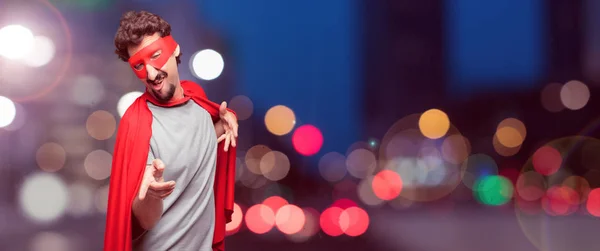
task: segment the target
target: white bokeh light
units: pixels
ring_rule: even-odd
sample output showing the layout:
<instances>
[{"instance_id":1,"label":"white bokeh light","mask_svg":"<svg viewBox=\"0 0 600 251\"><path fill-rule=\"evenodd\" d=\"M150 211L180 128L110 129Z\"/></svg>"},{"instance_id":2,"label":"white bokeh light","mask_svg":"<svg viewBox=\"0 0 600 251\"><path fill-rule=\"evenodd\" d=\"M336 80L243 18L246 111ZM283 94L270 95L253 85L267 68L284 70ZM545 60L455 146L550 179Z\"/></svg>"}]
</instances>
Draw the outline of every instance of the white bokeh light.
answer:
<instances>
[{"instance_id":1,"label":"white bokeh light","mask_svg":"<svg viewBox=\"0 0 600 251\"><path fill-rule=\"evenodd\" d=\"M54 221L55 220L64 214L68 204L68 190L65 184L56 174L50 173L37 173L27 177L20 189L19 200L21 209L31 220L42 223Z\"/></svg>"},{"instance_id":2,"label":"white bokeh light","mask_svg":"<svg viewBox=\"0 0 600 251\"><path fill-rule=\"evenodd\" d=\"M117 110L120 116L121 117L122 117L128 108L132 105L135 100L143 94L144 93L137 91L133 91L135 92L130 92L122 96L118 102L117 106Z\"/></svg>"},{"instance_id":3,"label":"white bokeh light","mask_svg":"<svg viewBox=\"0 0 600 251\"><path fill-rule=\"evenodd\" d=\"M14 121L16 114L16 107L14 103L9 99L3 96L0 96L0 129L9 125Z\"/></svg>"},{"instance_id":4,"label":"white bokeh light","mask_svg":"<svg viewBox=\"0 0 600 251\"><path fill-rule=\"evenodd\" d=\"M199 78L205 80L211 80L215 79L220 76L224 68L224 62L222 56L217 52L213 50L209 49L205 49L194 54L191 59L191 70L194 75Z\"/></svg>"},{"instance_id":5,"label":"white bokeh light","mask_svg":"<svg viewBox=\"0 0 600 251\"><path fill-rule=\"evenodd\" d=\"M84 106L92 106L96 105L101 102L105 94L105 90L101 80L96 77L92 75L79 75L74 80L74 84L71 90L71 100L76 104Z\"/></svg>"},{"instance_id":6,"label":"white bokeh light","mask_svg":"<svg viewBox=\"0 0 600 251\"><path fill-rule=\"evenodd\" d=\"M94 210L94 191L92 187L86 183L76 183L69 186L69 195L70 201L67 210L69 214L76 217L80 217L90 215Z\"/></svg>"},{"instance_id":7,"label":"white bokeh light","mask_svg":"<svg viewBox=\"0 0 600 251\"><path fill-rule=\"evenodd\" d=\"M36 234L34 238L30 240L29 246L31 251L67 251L71 250L70 243L68 238L62 234L55 232L43 231L45 232L40 232Z\"/></svg>"},{"instance_id":8,"label":"white bokeh light","mask_svg":"<svg viewBox=\"0 0 600 251\"><path fill-rule=\"evenodd\" d=\"M34 45L34 37L32 32L28 29L20 25L9 25L0 29L0 56L3 56L9 59L18 59L22 58L28 54L33 49Z\"/></svg>"},{"instance_id":9,"label":"white bokeh light","mask_svg":"<svg viewBox=\"0 0 600 251\"><path fill-rule=\"evenodd\" d=\"M42 36L35 36L34 39L33 49L22 58L22 61L27 65L34 67L40 67L45 65L49 63L52 59L54 57L56 48L52 40L49 38Z\"/></svg>"}]
</instances>

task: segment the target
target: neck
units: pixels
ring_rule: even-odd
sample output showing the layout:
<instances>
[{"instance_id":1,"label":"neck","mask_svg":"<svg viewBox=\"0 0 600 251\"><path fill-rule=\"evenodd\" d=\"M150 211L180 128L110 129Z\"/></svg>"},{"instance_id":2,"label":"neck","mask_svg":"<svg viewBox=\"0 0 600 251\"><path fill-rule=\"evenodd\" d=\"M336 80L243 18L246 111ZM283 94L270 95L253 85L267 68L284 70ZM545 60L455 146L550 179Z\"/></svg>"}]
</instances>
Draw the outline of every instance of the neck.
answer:
<instances>
[{"instance_id":1,"label":"neck","mask_svg":"<svg viewBox=\"0 0 600 251\"><path fill-rule=\"evenodd\" d=\"M177 101L184 98L184 92L183 88L179 82L176 86L176 89L172 99L169 101L172 102Z\"/></svg>"}]
</instances>

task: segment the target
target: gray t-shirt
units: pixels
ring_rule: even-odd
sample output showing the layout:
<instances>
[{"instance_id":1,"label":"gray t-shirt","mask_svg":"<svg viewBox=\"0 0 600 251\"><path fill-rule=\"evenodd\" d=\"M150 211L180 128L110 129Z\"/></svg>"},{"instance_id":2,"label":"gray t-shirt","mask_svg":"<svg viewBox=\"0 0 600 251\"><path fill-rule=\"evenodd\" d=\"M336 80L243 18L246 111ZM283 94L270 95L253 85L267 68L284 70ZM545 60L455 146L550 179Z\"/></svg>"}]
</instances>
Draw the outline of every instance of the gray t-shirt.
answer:
<instances>
[{"instance_id":1,"label":"gray t-shirt","mask_svg":"<svg viewBox=\"0 0 600 251\"><path fill-rule=\"evenodd\" d=\"M176 180L175 191L163 201L163 215L156 225L133 242L134 250L155 251L171 250L182 251L212 251L215 212L213 188L216 163L217 148L216 137L213 123L209 113L191 100L179 106L166 108L148 104L153 116L152 129L152 134L148 159L148 165L156 158L160 159L165 163L164 180Z\"/></svg>"}]
</instances>

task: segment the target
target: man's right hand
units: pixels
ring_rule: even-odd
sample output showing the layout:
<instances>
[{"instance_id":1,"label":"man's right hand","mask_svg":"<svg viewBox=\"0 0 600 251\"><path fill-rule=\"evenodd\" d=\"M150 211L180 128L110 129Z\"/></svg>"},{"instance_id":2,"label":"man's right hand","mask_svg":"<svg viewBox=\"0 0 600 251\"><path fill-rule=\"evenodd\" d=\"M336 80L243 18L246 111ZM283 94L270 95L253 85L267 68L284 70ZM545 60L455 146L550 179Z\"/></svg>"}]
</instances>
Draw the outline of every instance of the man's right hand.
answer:
<instances>
[{"instance_id":1,"label":"man's right hand","mask_svg":"<svg viewBox=\"0 0 600 251\"><path fill-rule=\"evenodd\" d=\"M147 196L162 200L172 193L174 190L175 185L175 181L164 182L163 174L165 167L164 163L159 159L155 159L152 163L152 165L147 165L145 170L143 176L139 190L139 200L143 201Z\"/></svg>"}]
</instances>

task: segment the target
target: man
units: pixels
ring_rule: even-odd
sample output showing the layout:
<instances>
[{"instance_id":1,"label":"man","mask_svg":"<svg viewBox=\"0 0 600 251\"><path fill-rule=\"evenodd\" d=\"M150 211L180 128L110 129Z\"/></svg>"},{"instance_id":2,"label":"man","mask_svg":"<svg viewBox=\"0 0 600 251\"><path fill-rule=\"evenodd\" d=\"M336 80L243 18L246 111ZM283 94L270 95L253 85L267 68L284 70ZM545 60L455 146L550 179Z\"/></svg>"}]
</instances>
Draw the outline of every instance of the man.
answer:
<instances>
[{"instance_id":1,"label":"man","mask_svg":"<svg viewBox=\"0 0 600 251\"><path fill-rule=\"evenodd\" d=\"M177 67L180 62L181 50L171 35L171 26L160 17L152 13L131 11L123 14L115 39L116 53L120 59L128 63L137 77L144 83L146 90L128 109L121 119L115 145L110 182L104 250L109 251L142 250L224 250L225 224L230 221L233 207L233 190L235 175L235 150L238 124L234 113L226 107L225 101L220 105L209 101L201 87L189 81L180 81Z\"/></svg>"}]
</instances>

